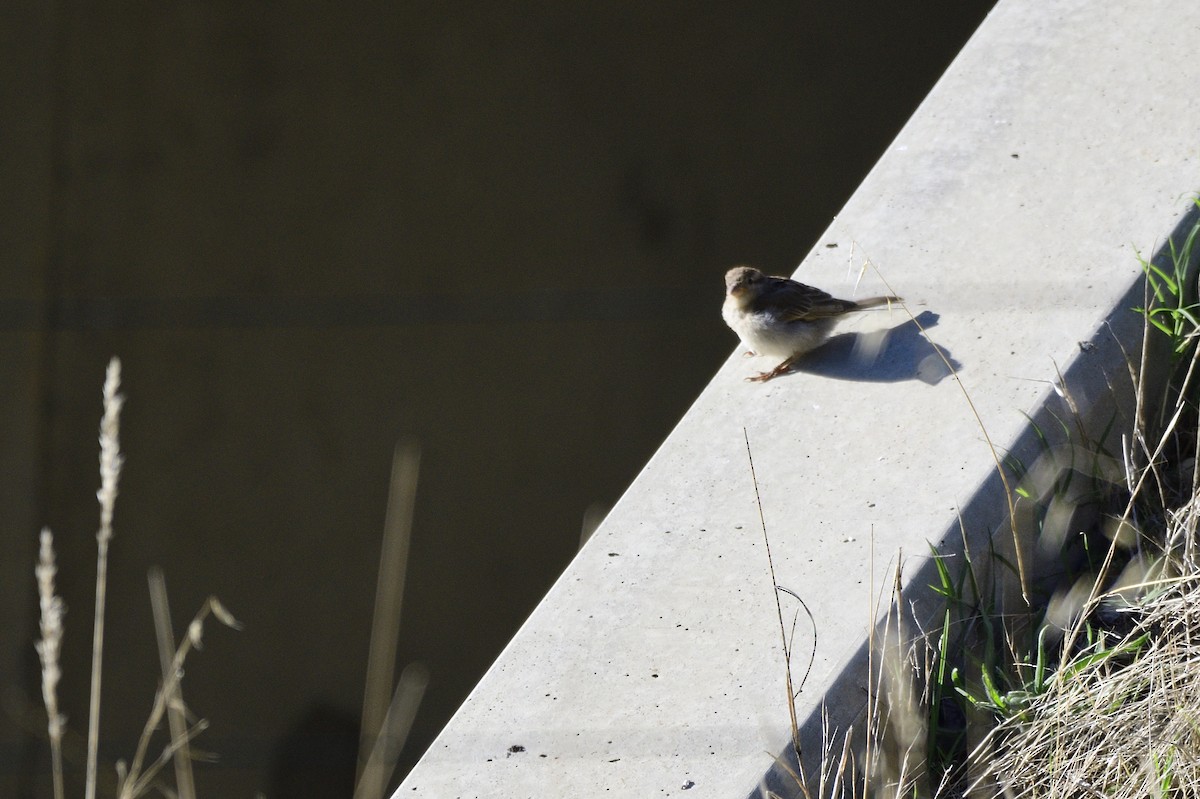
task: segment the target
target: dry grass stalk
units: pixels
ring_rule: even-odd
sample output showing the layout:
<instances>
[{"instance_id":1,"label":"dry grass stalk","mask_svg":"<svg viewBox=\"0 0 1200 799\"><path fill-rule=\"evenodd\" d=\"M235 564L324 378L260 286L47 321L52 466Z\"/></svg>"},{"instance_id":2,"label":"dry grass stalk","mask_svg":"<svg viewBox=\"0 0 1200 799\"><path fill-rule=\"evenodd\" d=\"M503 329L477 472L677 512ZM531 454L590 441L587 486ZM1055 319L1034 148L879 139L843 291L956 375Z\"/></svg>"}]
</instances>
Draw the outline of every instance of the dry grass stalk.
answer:
<instances>
[{"instance_id":1,"label":"dry grass stalk","mask_svg":"<svg viewBox=\"0 0 1200 799\"><path fill-rule=\"evenodd\" d=\"M366 674L359 749L359 770L355 796L374 799L383 795L399 754L399 748L394 746L395 731L388 727L411 715L415 717L416 706L401 711L395 704L403 694L408 701L414 694L403 675L390 704L388 695L392 694L396 655L420 464L420 448L415 442L400 442L394 449L388 501L382 542ZM423 685L415 695L418 703L425 690ZM406 669L405 674L417 674ZM401 739L408 735L405 729Z\"/></svg>"},{"instance_id":2,"label":"dry grass stalk","mask_svg":"<svg viewBox=\"0 0 1200 799\"><path fill-rule=\"evenodd\" d=\"M40 536L39 562L35 569L39 590L41 640L36 645L42 667L42 693L47 715L48 733L51 749L54 799L64 799L62 755L62 741L65 719L58 711L57 687L61 674L59 663L64 606L61 598L55 594L55 583L56 567L52 533L45 527Z\"/></svg>"},{"instance_id":3,"label":"dry grass stalk","mask_svg":"<svg viewBox=\"0 0 1200 799\"><path fill-rule=\"evenodd\" d=\"M98 749L101 678L104 631L104 612L106 596L108 547L113 534L112 523L119 477L123 460L119 448L120 413L124 398L118 393L120 386L120 359L113 357L107 369L103 392L104 411L100 428L100 464L101 486L97 494L101 509L101 523L97 535L98 550L89 712L85 798L95 799Z\"/></svg>"},{"instance_id":4,"label":"dry grass stalk","mask_svg":"<svg viewBox=\"0 0 1200 799\"><path fill-rule=\"evenodd\" d=\"M167 697L167 718L171 741L176 751L174 761L178 799L196 799L189 742L187 712L183 702L181 682L174 680L174 690ZM176 645L170 618L169 604L165 584L165 578L161 569L154 566L148 576L163 685L173 684L170 678L173 651Z\"/></svg>"},{"instance_id":5,"label":"dry grass stalk","mask_svg":"<svg viewBox=\"0 0 1200 799\"><path fill-rule=\"evenodd\" d=\"M168 668L164 670L164 680L157 690L151 712L144 727L133 761L127 771L121 767L119 799L133 799L145 793L152 784L158 773L193 738L207 728L207 722L201 719L187 729L184 735L178 739L172 739L164 748L157 759L146 766L146 757L154 731L159 727L172 697L176 695L179 681L183 678L183 663L191 650L201 648L204 622L210 614L223 624L238 630L242 626L224 607L216 597L210 596L204 603L190 624L186 635L175 651Z\"/></svg>"},{"instance_id":6,"label":"dry grass stalk","mask_svg":"<svg viewBox=\"0 0 1200 799\"><path fill-rule=\"evenodd\" d=\"M756 500L776 607L783 647L784 669L787 701L790 717L790 729L793 749L800 773L798 781L807 794L807 782L803 768L803 756L795 706L795 698L797 691L794 687L791 666L791 652L787 630L783 615L779 584L776 578L760 492L754 467L753 458L747 431L743 427L743 433L746 445L750 472L755 491Z\"/></svg>"},{"instance_id":7,"label":"dry grass stalk","mask_svg":"<svg viewBox=\"0 0 1200 799\"><path fill-rule=\"evenodd\" d=\"M410 663L402 672L392 699L382 722L382 726L374 741L361 777L354 793L354 799L382 799L388 779L394 771L397 760L407 738L428 684L430 675L427 667L420 663Z\"/></svg>"},{"instance_id":8,"label":"dry grass stalk","mask_svg":"<svg viewBox=\"0 0 1200 799\"><path fill-rule=\"evenodd\" d=\"M1016 523L1015 495L998 448L994 443L970 394L957 370L942 348L937 345L917 317L903 300L898 299L897 303L933 350L955 382L978 426L995 465L996 472L1003 486L1008 515L1007 522L1011 532L1021 594L1027 605L1030 601L1029 584L1020 533ZM870 268L884 285L888 292L895 295L895 291L879 269L870 259L866 257L860 271L860 275Z\"/></svg>"}]
</instances>

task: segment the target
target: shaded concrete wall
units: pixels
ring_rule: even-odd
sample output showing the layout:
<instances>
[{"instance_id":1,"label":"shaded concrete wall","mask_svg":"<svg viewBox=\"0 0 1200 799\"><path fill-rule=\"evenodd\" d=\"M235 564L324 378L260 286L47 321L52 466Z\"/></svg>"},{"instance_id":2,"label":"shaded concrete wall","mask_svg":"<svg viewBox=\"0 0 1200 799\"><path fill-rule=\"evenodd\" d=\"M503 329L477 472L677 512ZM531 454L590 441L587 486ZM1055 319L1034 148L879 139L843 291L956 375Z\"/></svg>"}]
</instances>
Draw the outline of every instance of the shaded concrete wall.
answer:
<instances>
[{"instance_id":1,"label":"shaded concrete wall","mask_svg":"<svg viewBox=\"0 0 1200 799\"><path fill-rule=\"evenodd\" d=\"M847 11L786 5L697 13L684 4L582 8L507 4L451 10L410 4L134 4L13 3L4 9L2 161L7 192L0 227L0 345L3 349L2 501L0 794L27 795L43 782L44 746L21 732L23 708L37 722L32 563L37 528L45 522L58 533L61 590L69 606L63 700L74 728L84 728L96 516L95 435L104 362L115 353L125 361L127 467L116 519L103 716L107 756L129 756L153 690L156 670L144 573L154 563L165 568L178 630L207 593L216 593L247 625L244 633L215 630L188 670L187 698L213 724L206 742L223 760L199 774L205 795L286 795L299 778L308 795L341 795L354 739L391 449L398 438L418 438L425 450L399 659L428 662L434 679L405 760L414 760L574 552L585 508L614 501L734 343L717 316L723 269L738 261L788 273L987 9L988 3L930 3L923 17L883 2Z\"/></svg>"}]
</instances>

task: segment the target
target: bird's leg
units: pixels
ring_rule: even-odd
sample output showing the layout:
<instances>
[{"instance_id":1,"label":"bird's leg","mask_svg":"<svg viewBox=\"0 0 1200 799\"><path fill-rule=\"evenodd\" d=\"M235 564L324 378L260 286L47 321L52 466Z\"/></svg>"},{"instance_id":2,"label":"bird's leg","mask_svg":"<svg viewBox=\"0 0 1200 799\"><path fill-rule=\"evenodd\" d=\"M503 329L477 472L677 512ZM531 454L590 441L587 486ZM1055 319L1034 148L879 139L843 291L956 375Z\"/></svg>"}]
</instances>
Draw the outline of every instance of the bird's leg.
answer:
<instances>
[{"instance_id":1,"label":"bird's leg","mask_svg":"<svg viewBox=\"0 0 1200 799\"><path fill-rule=\"evenodd\" d=\"M747 350L742 353L742 357L753 357L757 354L753 351L751 350Z\"/></svg>"},{"instance_id":2,"label":"bird's leg","mask_svg":"<svg viewBox=\"0 0 1200 799\"><path fill-rule=\"evenodd\" d=\"M756 382L765 382L788 372L798 359L798 356L794 356L785 360L772 370L768 372L764 372L754 376L746 378L747 381Z\"/></svg>"}]
</instances>

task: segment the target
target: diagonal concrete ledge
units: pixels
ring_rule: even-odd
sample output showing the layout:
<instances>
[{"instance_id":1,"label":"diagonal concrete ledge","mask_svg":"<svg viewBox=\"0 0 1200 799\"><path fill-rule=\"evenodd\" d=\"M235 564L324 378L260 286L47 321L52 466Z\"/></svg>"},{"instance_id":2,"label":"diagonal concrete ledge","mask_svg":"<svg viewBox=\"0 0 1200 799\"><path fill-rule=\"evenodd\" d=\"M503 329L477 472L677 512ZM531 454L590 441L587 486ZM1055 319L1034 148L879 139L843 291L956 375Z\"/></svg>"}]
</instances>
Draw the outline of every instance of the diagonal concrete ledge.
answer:
<instances>
[{"instance_id":1,"label":"diagonal concrete ledge","mask_svg":"<svg viewBox=\"0 0 1200 799\"><path fill-rule=\"evenodd\" d=\"M742 381L760 365L735 354L719 372L394 795L401 797L651 796L728 797L753 793L788 738L779 629L742 434L751 441L779 583L803 596L818 624L818 653L798 708L809 732L823 696L840 723L855 717L864 701L857 687L875 600L900 550L909 556L904 583L916 593L927 583L927 542L959 540L959 513L969 534L981 541L1002 523L1005 508L992 457L954 379L944 376L901 311L863 314L795 373L763 385ZM1192 56L1200 25L1200 6L1188 0L1099 5L1078 0L1002 0L797 271L804 281L849 296L867 256L954 361L993 442L1019 453L1031 447L1030 416L1051 409L1060 368L1085 412L1099 408L1128 377L1117 341L1136 342L1142 324L1128 309L1141 297L1134 247L1153 252L1183 221L1200 180L1200 62ZM885 291L870 270L857 288L860 297ZM720 324L721 275L712 275L714 324ZM878 360L861 360L854 352L882 343Z\"/></svg>"}]
</instances>

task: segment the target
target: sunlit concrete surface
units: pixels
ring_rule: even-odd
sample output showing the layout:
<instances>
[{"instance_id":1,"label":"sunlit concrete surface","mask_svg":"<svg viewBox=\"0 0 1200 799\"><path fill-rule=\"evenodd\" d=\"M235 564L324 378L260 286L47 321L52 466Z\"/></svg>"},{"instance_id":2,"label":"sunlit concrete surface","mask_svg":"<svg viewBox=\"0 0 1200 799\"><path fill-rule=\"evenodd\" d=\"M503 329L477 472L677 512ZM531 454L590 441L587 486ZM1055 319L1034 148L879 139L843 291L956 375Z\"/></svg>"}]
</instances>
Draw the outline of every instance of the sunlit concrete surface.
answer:
<instances>
[{"instance_id":1,"label":"sunlit concrete surface","mask_svg":"<svg viewBox=\"0 0 1200 799\"><path fill-rule=\"evenodd\" d=\"M864 313L798 371L761 386L742 378L775 365L733 354L396 793L397 797L661 796L740 797L751 794L786 744L788 719L778 623L743 431L750 440L779 583L802 597L817 620L818 654L797 708L804 724L829 689L835 721L851 719L863 702L854 680L879 595L903 550L910 591L920 594L929 542L958 542L960 513L968 536L982 542L1005 518L992 454L957 382L941 368L902 310ZM1200 62L1192 56L1200 28L1200 6L1190 0L1098 5L1080 0L1005 0L999 4L798 269L797 277L843 296L899 292L953 362L991 439L1003 450L1028 441L1028 415L1058 401L1051 384L1065 372L1085 412L1128 378L1113 334L1133 345L1142 327L1130 309L1141 272L1134 252L1154 253L1184 218L1200 180ZM797 649L808 647L802 614Z\"/></svg>"}]
</instances>

